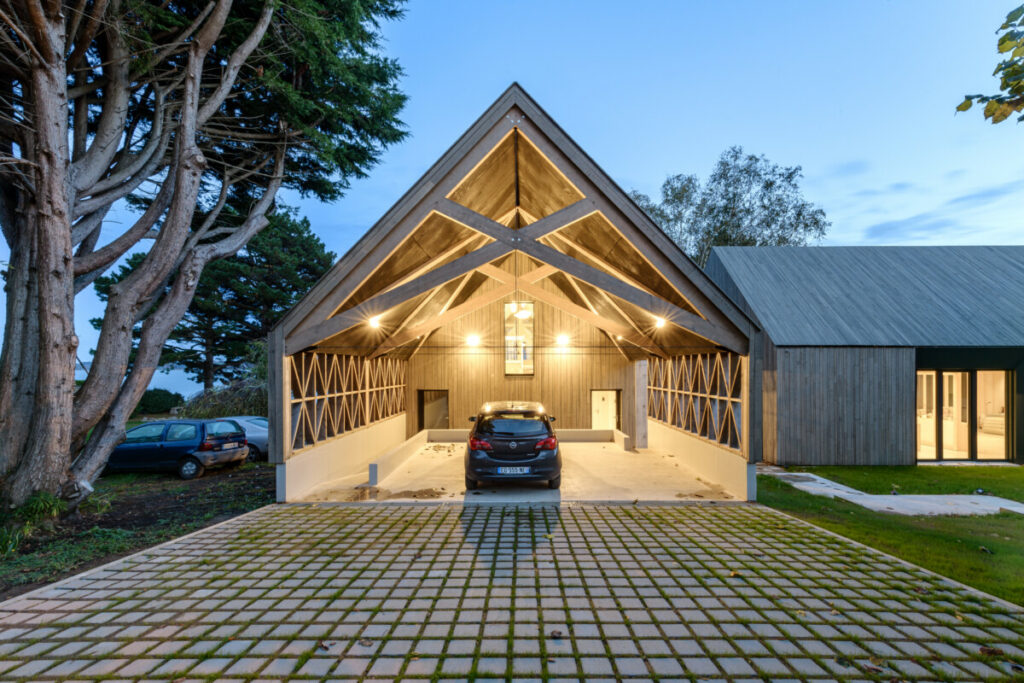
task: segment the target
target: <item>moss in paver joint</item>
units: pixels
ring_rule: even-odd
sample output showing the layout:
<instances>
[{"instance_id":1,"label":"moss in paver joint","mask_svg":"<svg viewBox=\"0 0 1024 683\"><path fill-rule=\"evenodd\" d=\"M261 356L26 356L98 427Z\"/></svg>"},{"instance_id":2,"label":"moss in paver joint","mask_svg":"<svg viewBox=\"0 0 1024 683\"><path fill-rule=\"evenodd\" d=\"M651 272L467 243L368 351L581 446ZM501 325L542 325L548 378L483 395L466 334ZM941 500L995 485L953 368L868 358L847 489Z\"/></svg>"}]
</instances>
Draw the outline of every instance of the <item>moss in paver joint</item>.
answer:
<instances>
[{"instance_id":1,"label":"moss in paver joint","mask_svg":"<svg viewBox=\"0 0 1024 683\"><path fill-rule=\"evenodd\" d=\"M753 506L675 508L584 506L514 508L437 505L420 507L277 506L231 527L214 530L121 564L122 572L105 573L70 590L83 600L109 589L122 600L107 602L115 640L131 612L170 613L182 646L160 656L162 663L206 640L219 643L190 658L201 663L250 626L290 625L275 652L293 660L292 676L319 654L315 624L330 624L331 656L357 657L361 634L373 634L365 671L379 662L399 676L440 680L464 674L442 672L452 647L472 638L469 673L487 676L490 633L501 634L497 642L505 675L557 677L563 670L586 676L584 642L599 642L605 661L613 660L613 651L631 652L614 663L611 675L637 674L646 668L649 679L695 677L671 643L687 638L715 669L749 670L770 678L782 663L796 679L809 677L787 662L802 659L837 679L874 678L867 656L845 656L840 649L854 646L870 653L870 640L940 644L948 654L935 661L925 647L917 660L928 678L951 678L954 665L963 677L978 677L963 665L986 665L1009 677L1024 648L1020 615L924 574ZM31 643L49 643L52 634L34 627L16 636L16 651L0 651L0 659L14 660ZM516 634L537 629L536 664L515 659ZM430 664L411 673L419 642L437 637L442 646L436 655L419 653ZM1006 656L987 657L964 646L966 642L1005 646ZM253 526L265 531L223 554L218 550ZM835 647L820 651L801 645L777 652L780 643L815 643L826 637ZM926 620L917 634L915 622L901 616L920 613ZM465 612L480 613L480 624L463 622ZM786 636L801 623L809 629L805 636ZM676 674L661 674L668 661L679 667ZM561 640L548 638L553 627L563 631ZM263 678L258 669L238 678ZM245 650L232 655L233 663L248 655ZM469 595L484 607L468 607ZM388 642L408 644L385 651ZM99 602L88 613L101 614ZM889 659L909 662L909 655Z\"/></svg>"}]
</instances>

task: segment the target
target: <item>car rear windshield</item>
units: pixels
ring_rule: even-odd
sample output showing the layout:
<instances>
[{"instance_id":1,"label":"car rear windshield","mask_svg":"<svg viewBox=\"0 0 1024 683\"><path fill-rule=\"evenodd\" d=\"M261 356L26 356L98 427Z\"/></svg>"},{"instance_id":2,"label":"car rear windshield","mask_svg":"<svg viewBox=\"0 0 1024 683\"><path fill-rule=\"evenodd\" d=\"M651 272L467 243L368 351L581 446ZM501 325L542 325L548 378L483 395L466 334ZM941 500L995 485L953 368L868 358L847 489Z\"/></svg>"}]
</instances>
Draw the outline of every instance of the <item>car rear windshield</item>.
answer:
<instances>
[{"instance_id":1,"label":"car rear windshield","mask_svg":"<svg viewBox=\"0 0 1024 683\"><path fill-rule=\"evenodd\" d=\"M478 421L477 433L515 436L544 434L548 433L548 426L543 416L527 413L495 413L484 416Z\"/></svg>"},{"instance_id":2,"label":"car rear windshield","mask_svg":"<svg viewBox=\"0 0 1024 683\"><path fill-rule=\"evenodd\" d=\"M222 420L213 422L206 423L206 433L208 437L214 438L234 436L241 436L245 434L239 425L233 421Z\"/></svg>"}]
</instances>

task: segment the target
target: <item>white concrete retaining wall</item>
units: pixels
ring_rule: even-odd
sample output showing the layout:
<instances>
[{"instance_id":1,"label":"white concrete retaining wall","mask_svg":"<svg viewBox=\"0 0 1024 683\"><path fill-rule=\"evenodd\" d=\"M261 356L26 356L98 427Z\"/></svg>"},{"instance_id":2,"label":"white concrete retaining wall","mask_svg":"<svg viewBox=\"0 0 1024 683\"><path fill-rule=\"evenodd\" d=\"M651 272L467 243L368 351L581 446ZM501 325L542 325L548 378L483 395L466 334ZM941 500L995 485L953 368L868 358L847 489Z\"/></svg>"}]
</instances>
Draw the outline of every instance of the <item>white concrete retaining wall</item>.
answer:
<instances>
[{"instance_id":1,"label":"white concrete retaining wall","mask_svg":"<svg viewBox=\"0 0 1024 683\"><path fill-rule=\"evenodd\" d=\"M630 437L619 430L603 429L558 429L556 433L559 440L567 443L576 442L615 442L621 449L630 450ZM469 435L469 429L437 429L429 431L427 442L462 442L467 440Z\"/></svg>"},{"instance_id":2,"label":"white concrete retaining wall","mask_svg":"<svg viewBox=\"0 0 1024 683\"><path fill-rule=\"evenodd\" d=\"M282 503L300 500L319 488L325 487L340 479L352 477L363 477L358 483L365 482L370 463L375 461L383 454L399 446L405 441L406 427L406 415L402 413L327 441L295 454L284 463L277 465L277 500Z\"/></svg>"},{"instance_id":3,"label":"white concrete retaining wall","mask_svg":"<svg viewBox=\"0 0 1024 683\"><path fill-rule=\"evenodd\" d=\"M388 476L397 469L406 461L417 453L428 441L428 430L421 430L417 434L381 455L373 462L369 463L368 482L369 486L377 486L379 482Z\"/></svg>"},{"instance_id":4,"label":"white concrete retaining wall","mask_svg":"<svg viewBox=\"0 0 1024 683\"><path fill-rule=\"evenodd\" d=\"M682 431L675 429L655 420L648 419L648 448L665 451L681 458L683 465L706 482L720 485L731 495L741 500L756 501L756 465L749 463L739 453Z\"/></svg>"}]
</instances>

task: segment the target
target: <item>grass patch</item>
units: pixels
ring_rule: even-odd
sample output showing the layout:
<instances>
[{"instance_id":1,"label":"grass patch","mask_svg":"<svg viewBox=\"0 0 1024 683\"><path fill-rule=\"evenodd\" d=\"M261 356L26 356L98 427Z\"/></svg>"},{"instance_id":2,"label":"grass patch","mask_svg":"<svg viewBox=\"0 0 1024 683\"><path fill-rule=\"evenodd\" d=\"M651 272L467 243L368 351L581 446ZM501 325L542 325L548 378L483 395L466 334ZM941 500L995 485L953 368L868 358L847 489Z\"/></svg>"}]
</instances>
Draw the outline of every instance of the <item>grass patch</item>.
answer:
<instances>
[{"instance_id":1,"label":"grass patch","mask_svg":"<svg viewBox=\"0 0 1024 683\"><path fill-rule=\"evenodd\" d=\"M851 503L806 493L774 477L760 475L757 482L758 502L808 521L819 526L1015 603L1024 606L1024 517L1014 512L988 516L956 517L909 516L871 511ZM826 477L822 470L855 468L812 468Z\"/></svg>"},{"instance_id":2,"label":"grass patch","mask_svg":"<svg viewBox=\"0 0 1024 683\"><path fill-rule=\"evenodd\" d=\"M816 474L867 493L878 494L889 494L895 485L900 494L973 494L978 489L1013 500L1024 502L1024 467L990 466L924 466L896 467L876 466L857 467L849 466L795 467L790 471L804 471Z\"/></svg>"},{"instance_id":3,"label":"grass patch","mask_svg":"<svg viewBox=\"0 0 1024 683\"><path fill-rule=\"evenodd\" d=\"M9 597L41 583L47 583L126 554L169 540L211 524L274 502L274 466L249 463L236 468L212 470L204 477L187 482L167 473L129 473L104 476L96 483L96 490L75 514L56 519L58 512L38 501L29 511L44 519L27 527L23 525L5 527L25 531L0 564L0 599ZM0 533L0 547L6 541Z\"/></svg>"}]
</instances>

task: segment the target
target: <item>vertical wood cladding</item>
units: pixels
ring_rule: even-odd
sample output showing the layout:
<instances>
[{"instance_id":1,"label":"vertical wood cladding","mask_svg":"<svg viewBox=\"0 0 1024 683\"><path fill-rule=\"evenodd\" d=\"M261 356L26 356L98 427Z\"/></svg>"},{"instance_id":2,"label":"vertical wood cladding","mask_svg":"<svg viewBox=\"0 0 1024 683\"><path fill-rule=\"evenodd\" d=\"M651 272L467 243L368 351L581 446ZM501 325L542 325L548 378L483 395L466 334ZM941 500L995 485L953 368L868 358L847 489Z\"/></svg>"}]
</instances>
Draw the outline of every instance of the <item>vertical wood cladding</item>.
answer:
<instances>
[{"instance_id":1,"label":"vertical wood cladding","mask_svg":"<svg viewBox=\"0 0 1024 683\"><path fill-rule=\"evenodd\" d=\"M864 347L777 347L777 435L777 465L912 465L915 461L915 350L910 348Z\"/></svg>"},{"instance_id":2,"label":"vertical wood cladding","mask_svg":"<svg viewBox=\"0 0 1024 683\"><path fill-rule=\"evenodd\" d=\"M448 390L450 427L469 428L468 417L476 414L483 403L502 400L527 400L542 402L548 413L557 417L556 428L591 429L591 390L621 390L621 430L632 436L635 432L635 412L632 385L632 363L623 356L601 331L560 310L540 302L535 303L534 347L535 363L533 376L506 375L504 365L503 301L499 301L481 308L439 328L408 362L407 405L415 405L416 390ZM418 430L416 411L408 411L407 431L410 436ZM479 335L480 346L473 348L466 345L468 335ZM556 338L562 334L569 336L569 344L565 348L557 346Z\"/></svg>"}]
</instances>

